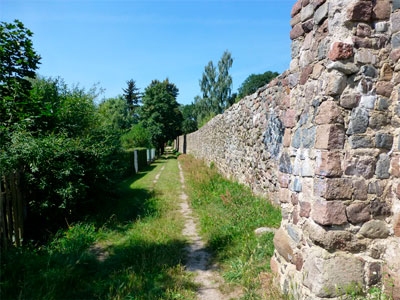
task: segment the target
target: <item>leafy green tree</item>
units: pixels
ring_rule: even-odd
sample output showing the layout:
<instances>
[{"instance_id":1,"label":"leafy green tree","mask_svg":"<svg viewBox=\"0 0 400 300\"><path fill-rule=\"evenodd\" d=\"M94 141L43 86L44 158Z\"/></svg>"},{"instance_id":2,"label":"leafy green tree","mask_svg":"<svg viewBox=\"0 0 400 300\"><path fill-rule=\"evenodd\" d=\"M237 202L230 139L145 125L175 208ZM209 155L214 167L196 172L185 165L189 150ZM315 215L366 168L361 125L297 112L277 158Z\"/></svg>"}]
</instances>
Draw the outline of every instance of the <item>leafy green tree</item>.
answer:
<instances>
[{"instance_id":1,"label":"leafy green tree","mask_svg":"<svg viewBox=\"0 0 400 300\"><path fill-rule=\"evenodd\" d=\"M268 71L262 74L252 74L245 79L245 80L239 88L238 91L238 98L241 99L246 96L249 95L253 94L255 92L260 88L267 84L273 79L279 75L277 72L274 72Z\"/></svg>"},{"instance_id":2,"label":"leafy green tree","mask_svg":"<svg viewBox=\"0 0 400 300\"><path fill-rule=\"evenodd\" d=\"M180 106L180 110L182 114L183 117L182 128L181 128L183 133L186 134L196 131L198 129L196 116L195 105L196 104L190 104L188 105L182 105Z\"/></svg>"},{"instance_id":3,"label":"leafy green tree","mask_svg":"<svg viewBox=\"0 0 400 300\"><path fill-rule=\"evenodd\" d=\"M98 108L99 118L102 126L116 130L120 130L121 131L129 129L132 125L134 120L133 116L130 113L129 107L125 100L121 96L119 97L106 99L101 103Z\"/></svg>"},{"instance_id":4,"label":"leafy green tree","mask_svg":"<svg viewBox=\"0 0 400 300\"><path fill-rule=\"evenodd\" d=\"M146 89L142 101L143 104L140 110L140 117L145 128L147 128L151 136L151 144L155 146L162 151L164 143L175 138L176 136L180 134L180 129L182 121L182 114L179 109L179 105L176 100L179 91L175 84L171 83L167 79L162 82L154 79Z\"/></svg>"},{"instance_id":5,"label":"leafy green tree","mask_svg":"<svg viewBox=\"0 0 400 300\"><path fill-rule=\"evenodd\" d=\"M232 67L233 61L232 57L230 52L226 50L218 63L218 73L217 84L215 88L216 92L216 96L218 100L218 113L222 113L224 110L230 106L229 100L231 96L232 86L232 78L228 71Z\"/></svg>"},{"instance_id":6,"label":"leafy green tree","mask_svg":"<svg viewBox=\"0 0 400 300\"><path fill-rule=\"evenodd\" d=\"M40 63L40 56L34 51L31 38L33 34L20 21L16 20L12 23L0 22L0 126L1 132L18 122L31 118L48 112L42 109L41 103L33 101L29 98L32 86L29 78L35 78L35 71Z\"/></svg>"},{"instance_id":7,"label":"leafy green tree","mask_svg":"<svg viewBox=\"0 0 400 300\"><path fill-rule=\"evenodd\" d=\"M136 87L136 82L132 79L128 81L127 82L127 88L123 89L124 93L123 97L124 97L128 106L130 112L132 116L137 116L137 112L141 98L141 93L139 92L139 88Z\"/></svg>"},{"instance_id":8,"label":"leafy green tree","mask_svg":"<svg viewBox=\"0 0 400 300\"><path fill-rule=\"evenodd\" d=\"M150 133L148 129L144 127L142 123L140 123L132 126L132 128L125 134L121 137L122 146L126 149L129 149L141 147L149 148L152 146L151 143L151 137Z\"/></svg>"},{"instance_id":9,"label":"leafy green tree","mask_svg":"<svg viewBox=\"0 0 400 300\"><path fill-rule=\"evenodd\" d=\"M45 113L35 116L30 116L31 120L26 128L38 135L39 134L46 134L63 132L72 137L87 135L98 125L98 116L96 113L96 107L94 103L102 92L96 85L87 90L77 85L70 87L69 88L62 78L47 78L39 76L30 80L32 87L29 100L38 103L39 103Z\"/></svg>"},{"instance_id":10,"label":"leafy green tree","mask_svg":"<svg viewBox=\"0 0 400 300\"><path fill-rule=\"evenodd\" d=\"M225 109L229 107L229 99L231 95L232 82L232 78L229 74L229 70L232 66L233 60L229 51L225 51L223 55L218 63L218 70L214 65L212 61L209 62L204 71L202 77L200 81L200 87L203 95L203 99L205 99L205 103L208 107L207 111L208 110L213 112L216 114L222 113Z\"/></svg>"}]
</instances>

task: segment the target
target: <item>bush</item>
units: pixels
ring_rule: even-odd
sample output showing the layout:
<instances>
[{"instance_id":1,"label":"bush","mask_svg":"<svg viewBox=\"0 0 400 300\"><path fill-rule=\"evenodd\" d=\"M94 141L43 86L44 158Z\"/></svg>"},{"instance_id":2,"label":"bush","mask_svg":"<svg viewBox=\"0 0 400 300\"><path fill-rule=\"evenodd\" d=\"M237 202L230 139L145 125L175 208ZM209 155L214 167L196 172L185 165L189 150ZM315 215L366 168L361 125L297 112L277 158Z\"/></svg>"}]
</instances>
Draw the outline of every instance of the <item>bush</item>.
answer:
<instances>
[{"instance_id":1,"label":"bush","mask_svg":"<svg viewBox=\"0 0 400 300\"><path fill-rule=\"evenodd\" d=\"M142 170L146 168L147 164L147 149L145 148L138 148L134 150L137 150L138 156L138 166L139 170Z\"/></svg>"},{"instance_id":2,"label":"bush","mask_svg":"<svg viewBox=\"0 0 400 300\"><path fill-rule=\"evenodd\" d=\"M140 147L150 148L151 146L150 140L151 136L148 130L141 125L140 123L135 125L130 129L130 131L125 134L121 137L122 146L126 149L130 149Z\"/></svg>"},{"instance_id":3,"label":"bush","mask_svg":"<svg viewBox=\"0 0 400 300\"><path fill-rule=\"evenodd\" d=\"M0 163L2 167L2 172L6 173L15 170L19 170L23 173L24 193L27 200L28 217L26 227L27 236L33 238L40 238L40 232L57 230L61 224L65 224L65 218L71 220L79 218L83 211L108 190L110 185L118 178L127 173L128 166L121 154L118 142L120 138L112 133L99 130L92 132L92 136L86 137L72 138L62 133L36 137L33 133L25 130L17 130L12 133L11 139L6 148L0 154Z\"/></svg>"}]
</instances>

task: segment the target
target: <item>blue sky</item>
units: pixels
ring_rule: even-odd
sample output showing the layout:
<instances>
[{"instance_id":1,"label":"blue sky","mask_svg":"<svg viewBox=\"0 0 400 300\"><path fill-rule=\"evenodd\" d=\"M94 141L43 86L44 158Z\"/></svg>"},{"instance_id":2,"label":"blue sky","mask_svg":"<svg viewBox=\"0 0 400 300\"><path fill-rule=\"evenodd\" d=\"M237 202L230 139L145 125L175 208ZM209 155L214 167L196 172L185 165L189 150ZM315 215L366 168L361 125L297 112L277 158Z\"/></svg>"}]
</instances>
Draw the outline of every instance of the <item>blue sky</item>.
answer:
<instances>
[{"instance_id":1,"label":"blue sky","mask_svg":"<svg viewBox=\"0 0 400 300\"><path fill-rule=\"evenodd\" d=\"M232 54L234 61L231 71L235 91L250 73L262 73L268 70L281 72L289 68L290 56L290 11L295 0L166 0L160 1L144 0L0 0L0 20L9 22L19 18L34 34L33 41L35 49L42 57L39 73L44 76L60 76L69 84L77 83L88 88L97 82L105 91L102 97L111 97L121 94L127 80L134 79L142 91L154 79L164 80L167 76L181 90L177 101L188 105L200 93L199 82L205 65L211 60L216 63L227 48Z\"/></svg>"}]
</instances>

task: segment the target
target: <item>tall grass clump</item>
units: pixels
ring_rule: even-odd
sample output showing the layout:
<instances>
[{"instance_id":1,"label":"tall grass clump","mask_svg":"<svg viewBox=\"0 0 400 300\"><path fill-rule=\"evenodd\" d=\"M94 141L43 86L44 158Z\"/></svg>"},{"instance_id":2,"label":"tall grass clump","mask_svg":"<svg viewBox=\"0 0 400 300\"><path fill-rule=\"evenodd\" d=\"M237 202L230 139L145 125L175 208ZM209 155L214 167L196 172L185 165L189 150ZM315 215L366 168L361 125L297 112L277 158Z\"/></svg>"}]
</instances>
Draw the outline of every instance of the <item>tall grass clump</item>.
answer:
<instances>
[{"instance_id":1,"label":"tall grass clump","mask_svg":"<svg viewBox=\"0 0 400 300\"><path fill-rule=\"evenodd\" d=\"M188 182L188 192L191 197L191 203L200 220L201 232L214 254L215 261L221 265L223 276L229 283L242 287L244 292L244 299L258 299L260 286L260 273L269 272L270 268L269 262L274 250L272 233L256 236L253 231L259 227L279 227L281 220L280 210L271 205L266 199L254 196L250 189L238 183L230 181L221 176L213 166L209 168L203 162L183 154L179 157Z\"/></svg>"}]
</instances>

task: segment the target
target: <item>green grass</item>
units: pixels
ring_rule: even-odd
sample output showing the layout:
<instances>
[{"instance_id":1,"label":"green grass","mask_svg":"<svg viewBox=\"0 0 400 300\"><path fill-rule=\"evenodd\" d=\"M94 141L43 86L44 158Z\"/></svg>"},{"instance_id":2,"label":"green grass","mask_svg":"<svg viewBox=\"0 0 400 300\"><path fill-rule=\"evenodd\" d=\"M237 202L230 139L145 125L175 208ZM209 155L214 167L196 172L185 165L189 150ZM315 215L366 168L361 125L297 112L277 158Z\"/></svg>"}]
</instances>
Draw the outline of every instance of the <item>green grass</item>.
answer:
<instances>
[{"instance_id":1,"label":"green grass","mask_svg":"<svg viewBox=\"0 0 400 300\"><path fill-rule=\"evenodd\" d=\"M265 199L254 196L248 188L240 184L225 179L213 168L208 168L200 161L183 154L179 159L182 163L193 208L199 217L202 235L213 252L215 260L220 264L223 276L227 282L241 287L244 292L243 299L261 299L261 273L271 272L269 262L274 250L272 232L258 237L254 234L254 230L259 227L279 227L281 220L280 210L274 207Z\"/></svg>"},{"instance_id":2,"label":"green grass","mask_svg":"<svg viewBox=\"0 0 400 300\"><path fill-rule=\"evenodd\" d=\"M183 220L177 209L177 197L180 186L178 176L177 162L175 158L159 160L142 172L116 186L115 196L106 203L99 203L87 220L71 225L68 230L61 231L46 244L39 247L26 247L1 253L0 299L4 300L9 299L164 299L193 299L196 288L189 273L183 269L185 240L182 236ZM163 165L165 169L153 191L153 180ZM94 244L97 250L92 250Z\"/></svg>"}]
</instances>

